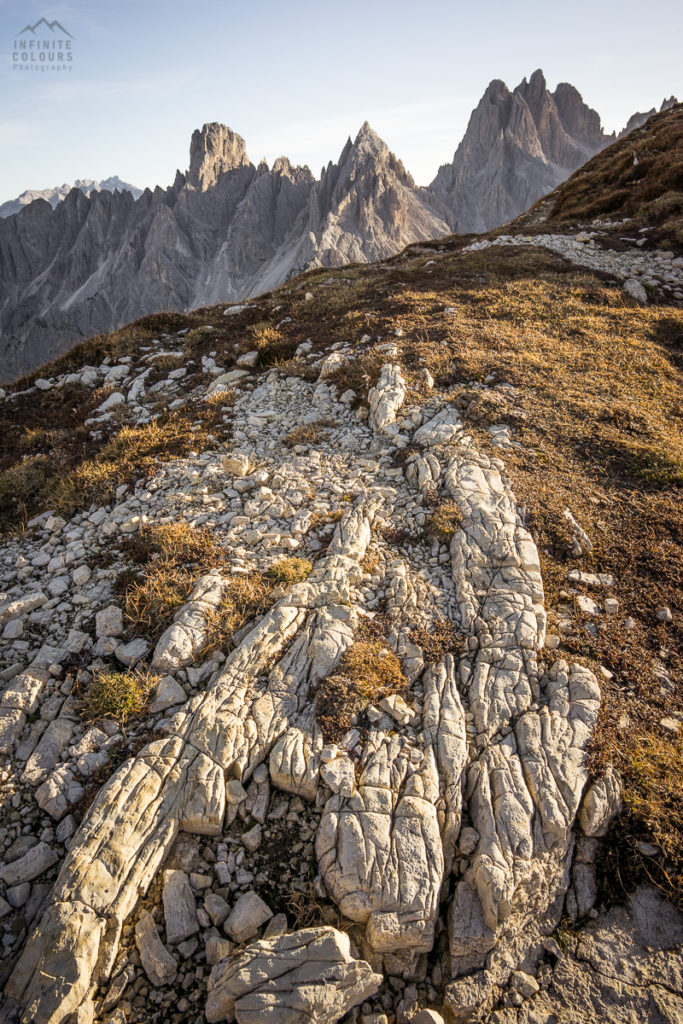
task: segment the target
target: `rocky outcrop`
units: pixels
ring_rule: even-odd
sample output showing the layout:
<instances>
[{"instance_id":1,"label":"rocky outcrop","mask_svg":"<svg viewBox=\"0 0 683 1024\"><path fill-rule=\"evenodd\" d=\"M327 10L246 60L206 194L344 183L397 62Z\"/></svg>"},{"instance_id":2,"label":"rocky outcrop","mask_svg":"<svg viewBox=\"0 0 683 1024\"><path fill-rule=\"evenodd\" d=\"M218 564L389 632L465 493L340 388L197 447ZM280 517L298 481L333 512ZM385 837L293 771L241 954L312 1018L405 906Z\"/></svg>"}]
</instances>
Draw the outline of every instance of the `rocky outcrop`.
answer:
<instances>
[{"instance_id":1,"label":"rocky outcrop","mask_svg":"<svg viewBox=\"0 0 683 1024\"><path fill-rule=\"evenodd\" d=\"M430 194L445 206L451 229L459 233L487 231L513 219L554 188L613 139L602 132L598 114L583 103L581 96L573 86L561 82L553 94L548 91L542 71L538 70L511 92L501 80L492 81L470 119L467 130L450 164L443 165L429 188Z\"/></svg>"},{"instance_id":2,"label":"rocky outcrop","mask_svg":"<svg viewBox=\"0 0 683 1024\"><path fill-rule=\"evenodd\" d=\"M163 634L157 643L151 662L151 668L171 673L191 663L198 657L207 638L207 624L209 616L216 613L220 603L223 591L223 581L219 572L212 572L199 578L193 589L187 602L179 610L174 617L174 621Z\"/></svg>"},{"instance_id":3,"label":"rocky outcrop","mask_svg":"<svg viewBox=\"0 0 683 1024\"><path fill-rule=\"evenodd\" d=\"M118 505L88 511L72 522L46 514L11 545L0 622L27 622L48 603L38 586L46 562L91 586L84 554L106 536L115 544L145 516L204 522L232 555L231 572L268 571L275 555L304 548L317 556L306 580L275 590L271 607L234 636L232 647L203 661L207 615L220 614L223 577L203 572L149 660L167 675L154 738L121 764L98 793L77 831L71 813L92 770L105 766L108 744L124 740L117 730L80 729L58 667L72 650L121 660L141 638L121 643L125 620L108 589L78 596L78 627L8 681L0 705L7 722L4 751L25 763L20 783L53 821L29 847L19 832L0 870L9 916L25 885L42 886L43 909L5 987L9 1007L25 1022L61 1024L95 998L112 1007L136 975L128 957L135 942L145 977L155 989L193 984L184 966L196 954L213 968L206 998L207 1020L336 1019L376 992L382 978L423 979L427 954L438 965L440 994L456 1019L467 1020L508 988L534 996L534 967L565 906L577 916L589 912L596 897L589 856L619 805L619 779L611 773L588 783L584 759L601 700L596 678L583 666L539 660L545 641L546 616L538 550L523 521L502 461L478 449L451 401L431 388L422 407L406 407L408 374L385 343L378 348L386 360L364 408L351 410L329 382L329 353L308 352L319 380L249 372L235 382L230 428L238 446L226 456L222 444L166 465ZM342 738L330 744L316 715L316 695L373 618L387 648L400 660L407 686L401 693L375 695ZM305 868L284 891L308 914L318 901L348 935L323 926L286 933L266 886L277 884L257 858L300 853L292 833L304 822ZM421 537L435 496L459 512L449 543L388 543L387 530ZM297 453L282 440L297 423L335 422L331 440ZM459 645L435 652L426 640L444 621L460 632ZM102 370L118 378L123 394L144 369L132 363ZM323 541L309 535L315 519L336 524ZM336 350L334 366L359 356L350 342ZM405 1019L413 1013L408 984L402 999ZM210 387L203 378L192 395L199 403ZM61 591L49 572L45 592Z\"/></svg>"},{"instance_id":4,"label":"rocky outcrop","mask_svg":"<svg viewBox=\"0 0 683 1024\"><path fill-rule=\"evenodd\" d=\"M525 977L531 984L523 991L527 1001L519 1010L513 1006L496 1012L496 1024L526 1024L530 1022L556 1020L560 1024L593 1024L597 1019L612 1024L674 1024L683 1017L683 916L653 888L640 887L624 905L615 907L593 920L578 935L568 932L562 948L548 941L547 960L540 975L544 985L540 988L534 978ZM476 1012L469 1018L459 1015L459 1008L454 1004L455 1020L476 1019Z\"/></svg>"},{"instance_id":5,"label":"rocky outcrop","mask_svg":"<svg viewBox=\"0 0 683 1024\"><path fill-rule=\"evenodd\" d=\"M203 126L202 130L195 130L192 136L190 147L190 165L187 177L187 184L203 192L215 185L221 175L228 172L250 164L244 140L230 129L222 124L214 122Z\"/></svg>"},{"instance_id":6,"label":"rocky outcrop","mask_svg":"<svg viewBox=\"0 0 683 1024\"><path fill-rule=\"evenodd\" d=\"M26 1006L28 1018L59 1021L80 1004L93 983L109 975L123 925L141 893L146 890L180 830L207 835L220 834L226 809L226 775L247 780L303 708L310 680L322 677L325 653L329 647L339 652L351 641L338 633L337 624L349 616L342 605L354 567L364 554L375 504L351 512L339 526L327 557L320 561L314 577L294 587L251 632L229 658L205 694L189 703L175 718L174 736L147 745L135 760L127 762L102 790L72 845L56 882L51 904L13 974L7 992ZM263 692L259 677L266 671L271 683Z\"/></svg>"},{"instance_id":7,"label":"rocky outcrop","mask_svg":"<svg viewBox=\"0 0 683 1024\"><path fill-rule=\"evenodd\" d=\"M209 981L206 1017L210 1024L233 1019L240 1024L260 1024L271 1021L275 1024L308 1024L312 1021L334 1024L350 1010L373 995L378 989L383 979L364 961L351 956L349 936L332 928L310 928L248 946L236 957L222 961L213 968Z\"/></svg>"}]
</instances>

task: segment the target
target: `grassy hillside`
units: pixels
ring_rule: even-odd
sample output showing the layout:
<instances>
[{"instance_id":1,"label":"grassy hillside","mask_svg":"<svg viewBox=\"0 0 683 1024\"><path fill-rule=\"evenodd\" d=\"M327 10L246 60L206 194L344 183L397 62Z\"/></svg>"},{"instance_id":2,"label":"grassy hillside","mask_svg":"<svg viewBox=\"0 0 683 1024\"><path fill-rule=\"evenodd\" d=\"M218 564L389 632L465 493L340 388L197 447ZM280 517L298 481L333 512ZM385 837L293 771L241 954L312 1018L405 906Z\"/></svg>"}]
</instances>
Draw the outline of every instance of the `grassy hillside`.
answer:
<instances>
[{"instance_id":1,"label":"grassy hillside","mask_svg":"<svg viewBox=\"0 0 683 1024\"><path fill-rule=\"evenodd\" d=\"M541 200L514 223L521 230L564 230L597 218L606 221L627 221L627 231L614 231L614 241L623 241L623 233L641 240L644 234L646 246L663 246L683 254L683 103L653 116L643 125L589 161L551 195Z\"/></svg>"}]
</instances>

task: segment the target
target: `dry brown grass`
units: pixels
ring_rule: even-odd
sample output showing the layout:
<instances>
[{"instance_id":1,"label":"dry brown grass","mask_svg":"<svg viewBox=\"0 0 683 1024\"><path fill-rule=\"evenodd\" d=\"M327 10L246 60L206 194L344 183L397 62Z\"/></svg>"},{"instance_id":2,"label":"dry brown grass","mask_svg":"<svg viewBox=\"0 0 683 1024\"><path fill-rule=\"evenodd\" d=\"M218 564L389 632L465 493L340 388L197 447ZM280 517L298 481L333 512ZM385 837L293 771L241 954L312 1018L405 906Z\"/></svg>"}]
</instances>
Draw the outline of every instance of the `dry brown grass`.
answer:
<instances>
[{"instance_id":1,"label":"dry brown grass","mask_svg":"<svg viewBox=\"0 0 683 1024\"><path fill-rule=\"evenodd\" d=\"M294 428L285 435L282 439L284 444L292 448L298 445L312 445L318 443L326 437L328 432L328 421L317 421L316 423L304 424Z\"/></svg>"},{"instance_id":2,"label":"dry brown grass","mask_svg":"<svg viewBox=\"0 0 683 1024\"><path fill-rule=\"evenodd\" d=\"M268 574L276 583L286 586L303 581L307 578L312 569L312 564L308 559L300 557L282 557L269 568Z\"/></svg>"},{"instance_id":3,"label":"dry brown grass","mask_svg":"<svg viewBox=\"0 0 683 1024\"><path fill-rule=\"evenodd\" d=\"M391 694L405 691L407 683L400 661L386 645L378 640L358 639L344 653L336 670L319 684L315 696L316 717L327 742L339 742L351 726L355 717L371 703Z\"/></svg>"},{"instance_id":4,"label":"dry brown grass","mask_svg":"<svg viewBox=\"0 0 683 1024\"><path fill-rule=\"evenodd\" d=\"M130 632L137 635L143 633L152 639L158 639L172 620L175 613L187 600L198 577L203 573L227 565L228 554L214 539L208 530L192 527L183 521L164 524L148 525L125 543L125 550L138 569L122 574L118 588L124 600L124 613Z\"/></svg>"},{"instance_id":5,"label":"dry brown grass","mask_svg":"<svg viewBox=\"0 0 683 1024\"><path fill-rule=\"evenodd\" d=\"M426 519L425 532L429 539L436 539L446 543L450 541L460 527L462 520L462 511L455 500L444 499L439 501L435 508L430 512Z\"/></svg>"},{"instance_id":6,"label":"dry brown grass","mask_svg":"<svg viewBox=\"0 0 683 1024\"><path fill-rule=\"evenodd\" d=\"M659 733L639 729L634 731L627 745L621 752L620 765L624 779L625 811L613 824L607 839L602 845L597 867L601 899L622 900L639 884L645 882L655 885L669 899L683 909L683 766L683 737L665 738ZM655 845L658 851L655 855L640 846L643 842Z\"/></svg>"},{"instance_id":7,"label":"dry brown grass","mask_svg":"<svg viewBox=\"0 0 683 1024\"><path fill-rule=\"evenodd\" d=\"M55 507L62 513L72 514L75 509L93 504L102 505L112 501L116 488L123 483L131 483L135 480L150 475L158 461L166 461L184 456L202 445L204 435L191 429L191 423L185 417L175 414L139 427L124 427L107 442L95 458L84 460L65 476L52 481Z\"/></svg>"},{"instance_id":8,"label":"dry brown grass","mask_svg":"<svg viewBox=\"0 0 683 1024\"><path fill-rule=\"evenodd\" d=\"M137 354L139 347L145 343L166 333L170 334L201 321L202 314L199 310L188 314L176 312L162 312L145 316L119 329L81 342L48 364L22 378L13 387L23 389L29 386L40 376L50 376L76 371L86 365L99 365L106 357L114 361L122 356Z\"/></svg>"},{"instance_id":9,"label":"dry brown grass","mask_svg":"<svg viewBox=\"0 0 683 1024\"><path fill-rule=\"evenodd\" d=\"M285 901L288 918L291 918L291 926L293 930L333 925L332 926L339 928L342 922L342 917L335 905L330 902L320 900L313 883L309 883L306 892L290 891Z\"/></svg>"},{"instance_id":10,"label":"dry brown grass","mask_svg":"<svg viewBox=\"0 0 683 1024\"><path fill-rule=\"evenodd\" d=\"M376 385L380 375L381 368L388 359L386 354L378 353L373 349L343 363L329 374L328 382L336 386L339 394L343 394L347 390L352 389L356 395L355 405L367 402L369 390Z\"/></svg>"},{"instance_id":11,"label":"dry brown grass","mask_svg":"<svg viewBox=\"0 0 683 1024\"><path fill-rule=\"evenodd\" d=\"M422 649L426 664L439 662L447 653L459 655L463 651L465 642L465 635L452 621L434 621L429 627L419 627L412 630L409 635L410 641Z\"/></svg>"},{"instance_id":12,"label":"dry brown grass","mask_svg":"<svg viewBox=\"0 0 683 1024\"><path fill-rule=\"evenodd\" d=\"M266 321L262 321L251 325L247 334L239 344L238 351L243 352L251 351L255 349L259 352L258 367L265 368L278 365L294 358L294 353L298 345L298 341L287 336L273 325Z\"/></svg>"},{"instance_id":13,"label":"dry brown grass","mask_svg":"<svg viewBox=\"0 0 683 1024\"><path fill-rule=\"evenodd\" d=\"M370 546L367 550L360 563L361 570L367 574L372 575L379 569L382 564L382 561L379 552Z\"/></svg>"},{"instance_id":14,"label":"dry brown grass","mask_svg":"<svg viewBox=\"0 0 683 1024\"><path fill-rule=\"evenodd\" d=\"M549 225L575 224L595 218L631 218L627 228L629 234L642 225L656 229L647 235L660 243L678 248L683 246L683 104L673 109L654 116L643 126L592 159L559 188L550 202L543 200L519 220L523 223L534 220L542 203L548 206L545 223Z\"/></svg>"},{"instance_id":15,"label":"dry brown grass","mask_svg":"<svg viewBox=\"0 0 683 1024\"><path fill-rule=\"evenodd\" d=\"M304 380L313 381L318 379L320 369L296 357L286 359L278 359L273 362L272 366L285 377L297 377Z\"/></svg>"},{"instance_id":16,"label":"dry brown grass","mask_svg":"<svg viewBox=\"0 0 683 1024\"><path fill-rule=\"evenodd\" d=\"M683 850L680 844L680 837L683 833L683 736L671 739L649 733L642 733L634 737L631 747L630 760L626 767L627 788L626 795L630 811L645 824L655 843L660 846L666 857L676 861L679 880L683 872Z\"/></svg>"},{"instance_id":17,"label":"dry brown grass","mask_svg":"<svg viewBox=\"0 0 683 1024\"><path fill-rule=\"evenodd\" d=\"M75 422L72 430L38 427L24 423L19 434L20 420L2 434L2 417L10 415L6 409L0 417L0 531L15 528L31 516L49 507L67 516L94 503L100 505L112 502L117 486L151 475L158 463L183 456L203 445L206 436L203 430L192 430L191 420L179 414L167 415L140 427L109 427L117 431L100 441L94 441L80 419L91 412L92 397L71 411ZM70 418L68 407L62 411L62 420ZM59 415L49 402L47 413Z\"/></svg>"},{"instance_id":18,"label":"dry brown grass","mask_svg":"<svg viewBox=\"0 0 683 1024\"><path fill-rule=\"evenodd\" d=\"M276 582L265 574L255 571L250 573L230 576L227 580L220 605L207 619L207 639L202 652L203 657L216 650L226 651L231 649L233 636L256 617L266 612L271 602L271 595Z\"/></svg>"}]
</instances>

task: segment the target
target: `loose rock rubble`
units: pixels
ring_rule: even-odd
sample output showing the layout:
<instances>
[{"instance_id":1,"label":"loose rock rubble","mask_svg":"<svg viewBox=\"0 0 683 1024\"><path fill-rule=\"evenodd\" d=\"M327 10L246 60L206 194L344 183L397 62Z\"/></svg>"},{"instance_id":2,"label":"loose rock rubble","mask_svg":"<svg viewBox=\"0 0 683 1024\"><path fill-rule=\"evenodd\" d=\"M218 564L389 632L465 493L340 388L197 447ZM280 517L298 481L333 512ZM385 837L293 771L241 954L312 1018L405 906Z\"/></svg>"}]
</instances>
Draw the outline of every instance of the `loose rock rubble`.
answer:
<instances>
[{"instance_id":1,"label":"loose rock rubble","mask_svg":"<svg viewBox=\"0 0 683 1024\"><path fill-rule=\"evenodd\" d=\"M573 263L610 274L623 282L623 291L638 302L645 303L649 302L649 292L679 304L683 302L683 257L677 256L672 252L646 252L631 248L622 252L611 251L599 245L599 230L588 233L582 231L574 235L559 234L511 235L502 234L492 240L484 239L469 246L467 251L476 251L493 246L508 246L529 245L545 248L557 253Z\"/></svg>"},{"instance_id":2,"label":"loose rock rubble","mask_svg":"<svg viewBox=\"0 0 683 1024\"><path fill-rule=\"evenodd\" d=\"M0 639L6 665L0 697L0 752L7 758L0 780L8 814L0 826L0 909L7 1020L51 1024L98 1021L336 1021L358 1005L361 1022L440 1021L438 1007L469 1021L502 990L532 1000L539 988L534 976L567 899L577 916L591 910L590 848L618 808L619 780L610 776L588 788L584 756L601 700L596 678L584 667L546 658L544 596L537 549L521 518L502 462L477 449L457 408L434 391L423 407L404 409L406 385L385 344L386 362L366 408L354 409L329 381L330 354L302 353L321 372L317 381L206 365L203 394L229 384L237 395L230 412L232 441L161 466L153 477L121 490L114 505L84 510L69 522L45 512L2 548L0 623L21 622ZM202 575L157 644L128 634L112 586L125 560L119 545L143 525L178 520L207 527L230 555L229 565ZM328 744L315 715L314 696L367 623L379 625L409 684L366 708L340 743ZM228 575L266 569L293 551L314 562L306 580L275 589L270 609L239 632L229 648L203 656L208 618L218 612ZM99 667L137 664L143 658L161 677L145 718L125 732L109 719L90 726L79 717L78 691ZM128 360L105 371L137 418L146 418L145 370ZM448 545L423 535L434 494L460 508L461 523ZM428 658L414 631L451 621L462 634L463 650ZM290 445L285 439L301 423L326 425L319 441ZM76 814L89 786L104 779L78 828ZM350 347L336 346L334 367L357 357ZM79 379L100 380L102 368L85 367ZM173 370L163 386L175 394L181 377Z\"/></svg>"}]
</instances>

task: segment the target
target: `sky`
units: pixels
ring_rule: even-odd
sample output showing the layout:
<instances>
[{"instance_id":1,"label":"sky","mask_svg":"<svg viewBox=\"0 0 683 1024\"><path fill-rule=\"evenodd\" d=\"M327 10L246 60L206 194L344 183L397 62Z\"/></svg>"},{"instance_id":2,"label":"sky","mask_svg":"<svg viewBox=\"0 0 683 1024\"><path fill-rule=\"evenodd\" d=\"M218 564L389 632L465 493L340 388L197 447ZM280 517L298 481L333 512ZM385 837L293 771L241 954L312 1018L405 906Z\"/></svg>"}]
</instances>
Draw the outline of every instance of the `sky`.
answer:
<instances>
[{"instance_id":1,"label":"sky","mask_svg":"<svg viewBox=\"0 0 683 1024\"><path fill-rule=\"evenodd\" d=\"M171 184L176 170L188 168L191 131L208 121L222 121L245 138L252 162L284 155L319 174L322 166L337 159L348 136L354 137L366 118L421 185L430 182L441 163L449 161L488 82L499 77L512 87L541 67L551 88L568 80L600 114L606 130L620 129L634 111L651 109L673 93L683 100L683 3L659 0L577 1L562 4L490 0L486 3L388 0L346 0L341 5L310 0L242 2L211 0L89 0L52 4L37 0L0 0L0 203L30 188L45 188L82 178L102 179L114 174L140 187ZM43 17L58 21L72 37L69 70L19 71L13 59L17 34Z\"/></svg>"}]
</instances>

